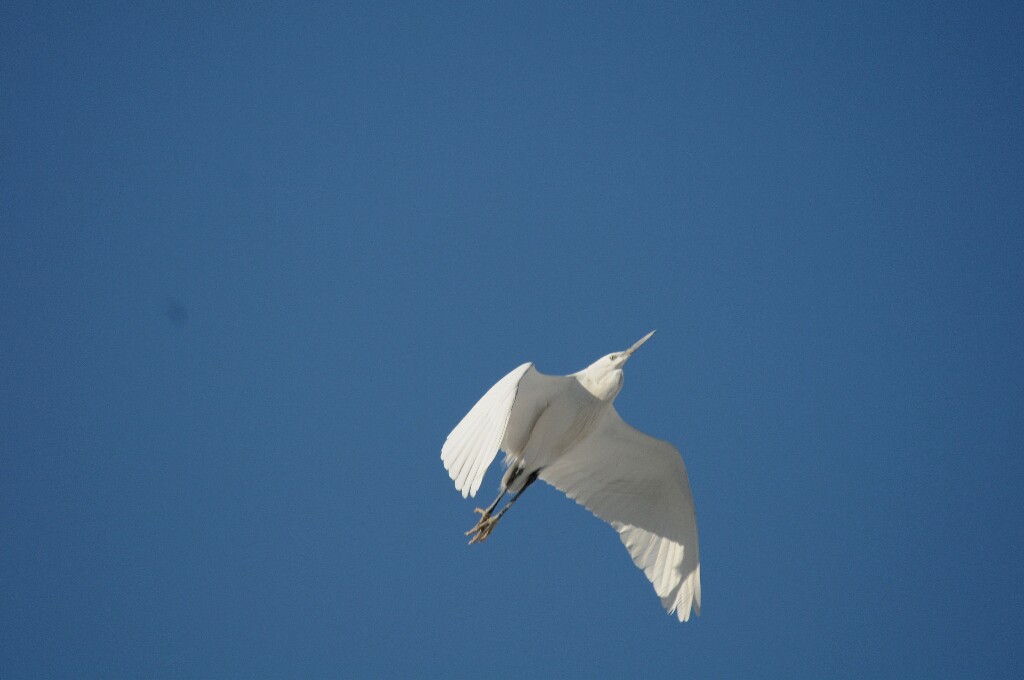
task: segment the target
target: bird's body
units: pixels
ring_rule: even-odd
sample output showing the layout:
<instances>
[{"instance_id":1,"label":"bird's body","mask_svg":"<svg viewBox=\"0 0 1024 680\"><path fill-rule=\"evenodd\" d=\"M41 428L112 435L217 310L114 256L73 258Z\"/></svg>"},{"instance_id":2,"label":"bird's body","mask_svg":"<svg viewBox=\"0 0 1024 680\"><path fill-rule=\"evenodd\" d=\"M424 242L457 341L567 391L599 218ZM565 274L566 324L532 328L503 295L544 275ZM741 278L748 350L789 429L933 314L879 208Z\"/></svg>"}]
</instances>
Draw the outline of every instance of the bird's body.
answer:
<instances>
[{"instance_id":1,"label":"bird's body","mask_svg":"<svg viewBox=\"0 0 1024 680\"><path fill-rule=\"evenodd\" d=\"M501 494L489 508L477 510L482 517L472 532L474 542L485 540L500 518L534 480L539 478L561 490L616 528L637 565L648 576L669 612L686 621L692 608L700 613L699 559L694 508L685 469L679 454L672 445L639 432L622 421L612 405L623 384L622 366L652 332L624 352L610 354L570 376L549 376L536 371L531 362L519 366L491 388L452 431L442 450L443 463L463 496L476 494L485 472L500 449L505 451L507 470L501 482ZM506 492L514 494L509 504L496 516L492 513Z\"/></svg>"},{"instance_id":2,"label":"bird's body","mask_svg":"<svg viewBox=\"0 0 1024 680\"><path fill-rule=\"evenodd\" d=\"M523 406L518 409L513 407L501 447L507 454L506 462L510 468L521 467L527 473L539 470L551 464L586 438L593 430L611 401L603 401L588 391L571 376L553 378L554 388L540 399L529 399L529 384L541 379L542 375L531 367L519 383L525 399L515 399ZM510 486L509 491L517 491L516 486Z\"/></svg>"}]
</instances>

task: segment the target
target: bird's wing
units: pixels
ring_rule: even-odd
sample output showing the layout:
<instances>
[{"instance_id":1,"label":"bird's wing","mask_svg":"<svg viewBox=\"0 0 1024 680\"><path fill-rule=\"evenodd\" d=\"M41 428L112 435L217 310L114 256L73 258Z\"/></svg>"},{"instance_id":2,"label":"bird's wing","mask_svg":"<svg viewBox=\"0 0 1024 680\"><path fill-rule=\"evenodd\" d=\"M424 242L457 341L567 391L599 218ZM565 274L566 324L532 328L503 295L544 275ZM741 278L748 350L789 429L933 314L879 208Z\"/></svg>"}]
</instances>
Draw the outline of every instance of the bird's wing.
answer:
<instances>
[{"instance_id":1,"label":"bird's wing","mask_svg":"<svg viewBox=\"0 0 1024 680\"><path fill-rule=\"evenodd\" d=\"M448 436L442 450L441 458L458 491L465 497L475 495L487 470L500 448L510 452L519 453L525 445L536 419L546 406L550 397L563 383L573 379L542 374L536 370L530 361L513 370L492 387L473 407Z\"/></svg>"},{"instance_id":2,"label":"bird's wing","mask_svg":"<svg viewBox=\"0 0 1024 680\"><path fill-rule=\"evenodd\" d=\"M540 472L540 478L562 491L615 528L637 566L642 569L670 614L674 612L680 621L688 620L691 608L700 614L700 576L699 553L694 505L684 464L677 450L669 443L646 435L624 422L612 406L593 432L579 445Z\"/></svg>"}]
</instances>

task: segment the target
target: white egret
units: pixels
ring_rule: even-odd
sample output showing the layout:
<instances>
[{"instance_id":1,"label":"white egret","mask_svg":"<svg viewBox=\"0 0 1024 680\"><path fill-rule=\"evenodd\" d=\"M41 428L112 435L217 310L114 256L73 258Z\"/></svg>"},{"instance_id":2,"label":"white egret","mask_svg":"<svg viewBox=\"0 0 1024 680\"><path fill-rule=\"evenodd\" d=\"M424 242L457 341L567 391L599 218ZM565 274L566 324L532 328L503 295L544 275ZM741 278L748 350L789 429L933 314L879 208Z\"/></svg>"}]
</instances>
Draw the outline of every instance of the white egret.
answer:
<instances>
[{"instance_id":1,"label":"white egret","mask_svg":"<svg viewBox=\"0 0 1024 680\"><path fill-rule=\"evenodd\" d=\"M669 614L675 613L680 622L688 620L692 609L700 614L700 567L695 511L684 463L674 446L636 430L621 419L612 404L623 384L623 366L636 350L654 334L652 330L626 351L609 354L570 376L550 376L538 372L530 361L520 366L496 383L475 405L447 437L440 458L463 497L476 495L485 473L499 450L504 450L506 470L501 482L500 494L487 509L475 509L482 517L466 535L473 534L470 544L486 540L502 516L537 478L559 489L615 528L635 563L646 574ZM498 514L492 514L507 492L513 496Z\"/></svg>"}]
</instances>

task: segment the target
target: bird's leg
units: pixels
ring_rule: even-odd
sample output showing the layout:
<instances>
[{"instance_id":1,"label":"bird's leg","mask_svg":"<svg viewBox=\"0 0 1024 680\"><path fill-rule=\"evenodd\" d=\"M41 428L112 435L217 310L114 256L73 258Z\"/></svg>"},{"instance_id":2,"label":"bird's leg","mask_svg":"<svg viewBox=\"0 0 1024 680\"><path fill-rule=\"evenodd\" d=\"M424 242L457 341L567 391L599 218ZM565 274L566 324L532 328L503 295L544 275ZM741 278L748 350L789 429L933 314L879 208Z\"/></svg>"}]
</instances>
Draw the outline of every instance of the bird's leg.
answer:
<instances>
[{"instance_id":1,"label":"bird's leg","mask_svg":"<svg viewBox=\"0 0 1024 680\"><path fill-rule=\"evenodd\" d=\"M509 487L519 476L524 469L518 465L509 469L502 481L500 493L493 503L485 509L481 508L477 508L473 511L481 515L480 519L474 527L464 534L468 535L479 532L485 526L491 515L506 493Z\"/></svg>"},{"instance_id":2,"label":"bird's leg","mask_svg":"<svg viewBox=\"0 0 1024 680\"><path fill-rule=\"evenodd\" d=\"M527 479L522 488L517 492L513 496L505 507L493 518L493 522L495 523L503 516L525 491L538 477L540 471L533 471Z\"/></svg>"},{"instance_id":3,"label":"bird's leg","mask_svg":"<svg viewBox=\"0 0 1024 680\"><path fill-rule=\"evenodd\" d=\"M484 541L490 535L497 523L501 518L519 498L528 487L538 478L539 470L530 474L522 488L517 492L513 496L504 508L496 515L492 517L491 513L501 499L504 495L504 489L501 496L485 511L477 508L477 512L482 512L482 517L475 527L466 534L475 533L469 544ZM517 473L513 479L519 475Z\"/></svg>"}]
</instances>

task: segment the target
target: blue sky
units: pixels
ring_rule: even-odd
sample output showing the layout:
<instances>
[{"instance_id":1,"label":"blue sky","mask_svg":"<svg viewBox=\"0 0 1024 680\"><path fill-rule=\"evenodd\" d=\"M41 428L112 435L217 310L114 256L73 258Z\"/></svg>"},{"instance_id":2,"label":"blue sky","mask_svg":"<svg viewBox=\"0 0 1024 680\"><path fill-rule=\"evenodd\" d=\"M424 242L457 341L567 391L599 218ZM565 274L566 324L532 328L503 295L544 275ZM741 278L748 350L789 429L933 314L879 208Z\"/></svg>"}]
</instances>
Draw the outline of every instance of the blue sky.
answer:
<instances>
[{"instance_id":1,"label":"blue sky","mask_svg":"<svg viewBox=\"0 0 1024 680\"><path fill-rule=\"evenodd\" d=\"M7 677L1021 677L1024 642L1021 607L1024 464L1024 194L1024 12L1014 3L661 3L75 4L6 2L0 12L0 204L0 675ZM446 434L494 381L527 359L547 373L570 373L656 329L660 332L631 360L616 407L632 425L678 445L690 471L701 538L703 614L684 625L667 616L611 529L547 486L534 485L485 545L465 545L474 505L457 495L438 458ZM480 494L489 501L499 480L492 470Z\"/></svg>"}]
</instances>

